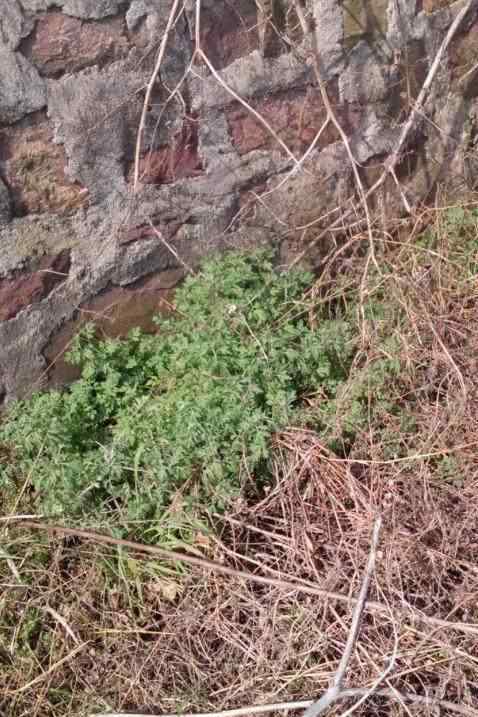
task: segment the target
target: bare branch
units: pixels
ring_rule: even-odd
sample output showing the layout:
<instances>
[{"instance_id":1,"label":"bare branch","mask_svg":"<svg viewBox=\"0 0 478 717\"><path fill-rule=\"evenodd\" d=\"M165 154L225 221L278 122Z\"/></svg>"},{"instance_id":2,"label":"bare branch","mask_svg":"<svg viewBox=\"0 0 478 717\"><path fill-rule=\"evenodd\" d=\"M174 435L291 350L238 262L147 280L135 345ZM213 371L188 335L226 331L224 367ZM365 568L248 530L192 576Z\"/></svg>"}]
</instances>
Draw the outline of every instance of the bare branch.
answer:
<instances>
[{"instance_id":1,"label":"bare branch","mask_svg":"<svg viewBox=\"0 0 478 717\"><path fill-rule=\"evenodd\" d=\"M296 167L300 169L301 163L287 145L277 134L265 118L227 84L213 65L203 50L200 48L197 53L202 59L215 79L223 88L227 92L238 102L248 110L265 128L274 139L282 148L293 162Z\"/></svg>"},{"instance_id":2,"label":"bare branch","mask_svg":"<svg viewBox=\"0 0 478 717\"><path fill-rule=\"evenodd\" d=\"M343 654L340 661L333 683L335 687L341 688L345 675L345 673L351 658L357 638L365 604L368 594L371 580L375 565L378 545L382 521L379 516L375 522L372 538L370 551L366 568L361 588L354 611L351 626Z\"/></svg>"},{"instance_id":3,"label":"bare branch","mask_svg":"<svg viewBox=\"0 0 478 717\"><path fill-rule=\"evenodd\" d=\"M72 639L79 646L80 641L62 615L61 615L55 610L49 606L42 609L49 614L63 627L65 631Z\"/></svg>"},{"instance_id":4,"label":"bare branch","mask_svg":"<svg viewBox=\"0 0 478 717\"><path fill-rule=\"evenodd\" d=\"M150 218L148 218L148 222L151 228L157 237L166 248L176 259L187 272L193 274L195 273L192 267L185 262L179 255L173 246L167 241L163 235L152 222Z\"/></svg>"},{"instance_id":5,"label":"bare branch","mask_svg":"<svg viewBox=\"0 0 478 717\"><path fill-rule=\"evenodd\" d=\"M372 538L371 546L361 588L353 613L352 622L345 647L336 672L332 685L320 699L312 704L304 713L304 717L317 717L328 709L341 695L343 682L347 668L354 650L360 628L361 620L365 605L376 560L377 550L382 522L379 516L375 522Z\"/></svg>"},{"instance_id":6,"label":"bare branch","mask_svg":"<svg viewBox=\"0 0 478 717\"><path fill-rule=\"evenodd\" d=\"M50 675L69 661L90 644L90 641L86 641L76 647L68 654L49 667L49 669L39 675L21 687L13 690L5 689L0 690L0 695L14 696L27 691L38 684L44 681Z\"/></svg>"}]
</instances>

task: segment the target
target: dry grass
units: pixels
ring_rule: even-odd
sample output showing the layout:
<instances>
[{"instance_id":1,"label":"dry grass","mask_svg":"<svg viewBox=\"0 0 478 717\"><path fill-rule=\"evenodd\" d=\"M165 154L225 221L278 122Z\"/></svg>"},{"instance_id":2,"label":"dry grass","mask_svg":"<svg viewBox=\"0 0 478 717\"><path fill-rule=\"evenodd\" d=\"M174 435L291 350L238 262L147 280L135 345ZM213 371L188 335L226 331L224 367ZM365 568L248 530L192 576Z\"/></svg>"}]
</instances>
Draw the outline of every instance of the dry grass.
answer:
<instances>
[{"instance_id":1,"label":"dry grass","mask_svg":"<svg viewBox=\"0 0 478 717\"><path fill-rule=\"evenodd\" d=\"M370 392L370 420L346 451L330 452L315 433L293 428L275 439L275 485L257 502L243 500L224 518L212 517L217 532L198 537L197 550L219 562L266 576L300 580L349 597L357 594L367 558L374 515L381 513L384 524L370 600L382 607L367 610L346 681L348 687L370 687L396 650L396 665L382 686L478 710L478 372L477 226L450 225L450 214L436 211L422 218L432 221L433 243L410 233L404 242L399 232L376 243L380 271L368 271L364 303L386 296L390 313L377 321L362 311L363 346L350 381L375 361L379 335L391 330L399 348L402 375L388 385L386 401ZM0 559L0 712L11 717L56 717L112 710L155 712L214 710L315 696L326 690L340 659L349 628L352 604L193 569L182 577L151 560L67 538L46 538L0 523L7 560ZM315 289L315 296L364 284L360 241L354 238L348 251L329 261ZM451 710L376 696L367 700L356 712L363 715L448 715ZM440 627L426 618L445 620ZM333 711L345 711L345 702Z\"/></svg>"}]
</instances>

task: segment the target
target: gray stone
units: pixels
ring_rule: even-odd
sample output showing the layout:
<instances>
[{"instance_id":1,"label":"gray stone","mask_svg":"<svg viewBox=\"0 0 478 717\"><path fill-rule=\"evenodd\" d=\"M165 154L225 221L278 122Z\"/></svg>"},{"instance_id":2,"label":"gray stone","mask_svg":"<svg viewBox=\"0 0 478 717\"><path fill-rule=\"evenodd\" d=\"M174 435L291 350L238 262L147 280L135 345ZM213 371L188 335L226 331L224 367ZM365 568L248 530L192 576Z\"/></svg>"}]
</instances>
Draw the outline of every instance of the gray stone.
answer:
<instances>
[{"instance_id":1,"label":"gray stone","mask_svg":"<svg viewBox=\"0 0 478 717\"><path fill-rule=\"evenodd\" d=\"M27 36L32 30L35 22L30 18L25 17L19 4L18 0L0 0L0 42L2 42L8 47L13 50L17 49L21 39Z\"/></svg>"},{"instance_id":2,"label":"gray stone","mask_svg":"<svg viewBox=\"0 0 478 717\"><path fill-rule=\"evenodd\" d=\"M164 35L168 22L170 13L174 0L163 0L159 2L155 0L133 0L125 16L128 31L136 31L144 21L143 34L145 44L153 44L157 47L159 40ZM176 19L168 39L167 50L164 55L161 66L161 77L167 84L171 83L175 85L179 82L190 59L192 53L191 40L185 16L181 15Z\"/></svg>"},{"instance_id":3,"label":"gray stone","mask_svg":"<svg viewBox=\"0 0 478 717\"><path fill-rule=\"evenodd\" d=\"M383 101L390 93L390 89L393 81L397 82L397 77L394 78L394 70L391 64L387 63L382 55L377 51L377 47L372 47L366 41L359 41L349 55L347 67L339 76L339 89L341 102L359 102L365 105Z\"/></svg>"},{"instance_id":4,"label":"gray stone","mask_svg":"<svg viewBox=\"0 0 478 717\"><path fill-rule=\"evenodd\" d=\"M227 90L216 78L204 72L204 77L193 79L191 83L191 92L193 100L193 109L199 109L205 106L209 108L222 108L236 101L234 94L238 95L245 99L264 94L274 92L284 91L291 87L298 89L309 83L312 78L311 70L305 62L304 58L306 43L293 54L283 54L276 58L264 59L258 50L252 52L248 55L233 62L227 67L218 73L222 81L231 91Z\"/></svg>"},{"instance_id":5,"label":"gray stone","mask_svg":"<svg viewBox=\"0 0 478 717\"><path fill-rule=\"evenodd\" d=\"M125 184L124 177L123 160L127 146L132 142L133 137L128 135L128 125L134 126L139 116L140 102L136 100L138 89L145 83L142 73L128 72L124 63L111 64L104 72L94 68L48 83L48 114L55 124L55 140L64 144L68 160L68 176L88 187L93 201L101 201L107 196L123 189Z\"/></svg>"},{"instance_id":6,"label":"gray stone","mask_svg":"<svg viewBox=\"0 0 478 717\"><path fill-rule=\"evenodd\" d=\"M20 3L25 11L31 13L45 12L46 11L53 7L61 7L63 3L63 0L20 0Z\"/></svg>"},{"instance_id":7,"label":"gray stone","mask_svg":"<svg viewBox=\"0 0 478 717\"><path fill-rule=\"evenodd\" d=\"M12 51L7 45L0 43L0 124L10 124L22 118L27 114L45 107L46 102L46 90L44 82L33 65L20 53Z\"/></svg>"},{"instance_id":8,"label":"gray stone","mask_svg":"<svg viewBox=\"0 0 478 717\"><path fill-rule=\"evenodd\" d=\"M344 32L344 26L343 11L340 3L335 0L309 0L312 10L314 21L316 36L316 42L319 49L324 80L338 73L344 63L344 52L343 48Z\"/></svg>"},{"instance_id":9,"label":"gray stone","mask_svg":"<svg viewBox=\"0 0 478 717\"><path fill-rule=\"evenodd\" d=\"M114 15L118 13L124 0L63 0L63 11L67 14L77 17L87 19L100 19L110 15Z\"/></svg>"},{"instance_id":10,"label":"gray stone","mask_svg":"<svg viewBox=\"0 0 478 717\"><path fill-rule=\"evenodd\" d=\"M392 151L398 140L401 130L399 126L392 127L390 122L377 116L375 109L371 106L364 109L362 121L360 126L350 139L350 145L355 159L361 164L365 164L373 157L379 155L384 155Z\"/></svg>"},{"instance_id":11,"label":"gray stone","mask_svg":"<svg viewBox=\"0 0 478 717\"><path fill-rule=\"evenodd\" d=\"M142 20L152 14L159 15L159 8L156 0L132 0L131 4L125 16L127 26L129 31L135 31Z\"/></svg>"},{"instance_id":12,"label":"gray stone","mask_svg":"<svg viewBox=\"0 0 478 717\"><path fill-rule=\"evenodd\" d=\"M22 5L25 10L34 13L47 10L53 7L57 7L62 8L63 12L72 16L84 19L100 19L118 13L124 0L21 0Z\"/></svg>"}]
</instances>

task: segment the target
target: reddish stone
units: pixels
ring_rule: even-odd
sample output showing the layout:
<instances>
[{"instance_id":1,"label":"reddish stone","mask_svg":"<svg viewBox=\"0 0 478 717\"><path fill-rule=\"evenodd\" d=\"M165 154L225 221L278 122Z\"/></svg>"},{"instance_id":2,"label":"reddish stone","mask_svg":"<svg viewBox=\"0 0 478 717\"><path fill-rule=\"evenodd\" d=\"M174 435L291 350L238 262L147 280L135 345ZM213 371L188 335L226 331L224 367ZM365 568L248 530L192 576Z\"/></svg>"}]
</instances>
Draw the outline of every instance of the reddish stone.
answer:
<instances>
[{"instance_id":1,"label":"reddish stone","mask_svg":"<svg viewBox=\"0 0 478 717\"><path fill-rule=\"evenodd\" d=\"M131 227L125 227L120 230L119 241L121 245L129 244L144 240L154 239L155 238L160 241L162 235L168 240L172 240L181 226L181 222L170 219L167 223L157 218L153 218L152 225L148 224L143 224Z\"/></svg>"},{"instance_id":2,"label":"reddish stone","mask_svg":"<svg viewBox=\"0 0 478 717\"><path fill-rule=\"evenodd\" d=\"M204 171L198 152L198 132L197 119L193 117L184 119L182 128L172 140L170 145L150 152L140 160L140 181L144 184L158 184L169 183L179 179L196 177ZM130 179L132 171L128 174Z\"/></svg>"},{"instance_id":3,"label":"reddish stone","mask_svg":"<svg viewBox=\"0 0 478 717\"><path fill-rule=\"evenodd\" d=\"M18 275L17 277L0 281L0 321L5 321L14 318L21 310L46 298L56 286L64 282L70 269L70 252L66 249L55 256L44 256L36 271Z\"/></svg>"},{"instance_id":4,"label":"reddish stone","mask_svg":"<svg viewBox=\"0 0 478 717\"><path fill-rule=\"evenodd\" d=\"M301 152L306 150L313 140L326 118L326 112L319 95L316 91L310 89L306 92L297 93L293 96L289 93L261 99L250 104L267 122L278 136L292 151ZM245 154L254 150L281 150L280 145L265 126L242 105L237 104L226 110L226 114L233 143L240 154ZM318 143L318 147L322 148L338 139L337 133L329 122Z\"/></svg>"},{"instance_id":5,"label":"reddish stone","mask_svg":"<svg viewBox=\"0 0 478 717\"><path fill-rule=\"evenodd\" d=\"M53 144L53 129L40 112L40 116L34 118L31 125L20 124L14 127L0 128L0 165L4 178L8 184L15 214L21 216L30 213L52 212L65 213L88 201L88 193L86 189L68 179L64 173L67 162L63 145Z\"/></svg>"},{"instance_id":6,"label":"reddish stone","mask_svg":"<svg viewBox=\"0 0 478 717\"><path fill-rule=\"evenodd\" d=\"M87 22L53 11L40 17L32 34L22 45L22 51L35 64L42 74L50 77L67 72L71 73L92 65L102 65L125 56L129 49L129 44L124 32L123 18L108 18L99 22Z\"/></svg>"},{"instance_id":7,"label":"reddish stone","mask_svg":"<svg viewBox=\"0 0 478 717\"><path fill-rule=\"evenodd\" d=\"M154 238L156 234L155 230L152 226L143 224L143 225L132 227L125 229L123 228L120 232L119 243L123 245L125 244L129 244L148 239Z\"/></svg>"}]
</instances>

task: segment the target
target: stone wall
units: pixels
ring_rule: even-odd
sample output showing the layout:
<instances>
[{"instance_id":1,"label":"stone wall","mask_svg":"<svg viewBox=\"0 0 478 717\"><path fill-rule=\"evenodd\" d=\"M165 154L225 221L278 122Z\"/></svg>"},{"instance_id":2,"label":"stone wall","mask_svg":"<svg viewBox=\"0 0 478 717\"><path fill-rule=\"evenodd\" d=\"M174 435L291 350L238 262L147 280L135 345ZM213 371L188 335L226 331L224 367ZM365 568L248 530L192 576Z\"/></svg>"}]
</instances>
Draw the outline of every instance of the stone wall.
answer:
<instances>
[{"instance_id":1,"label":"stone wall","mask_svg":"<svg viewBox=\"0 0 478 717\"><path fill-rule=\"evenodd\" d=\"M141 150L139 191L133 192L135 142L145 94L173 0L0 0L0 396L7 400L64 375L49 366L58 360L73 330L81 321L101 315L103 329L115 335L135 322L148 326L150 315L180 279L186 266L213 249L275 242L286 259L302 248L323 225L321 216L353 198L356 192L350 163L336 128L328 126L298 172L290 172L312 143L326 115L311 66L312 33L316 33L327 90L338 120L348 137L365 186L373 182L394 145L443 38L462 2L427 0L302 0L303 12L312 30L305 35L289 0L275 0L273 28L254 0L202 0L200 43L215 70L214 75L194 53L195 19L193 0L187 0L171 34L159 76L152 93ZM451 182L459 191L475 182L478 99L478 8L475 2L456 35L434 81L422 122L410 136L397 174L411 203L430 197L438 182ZM393 183L386 183L371 208L391 216L404 210Z\"/></svg>"}]
</instances>

